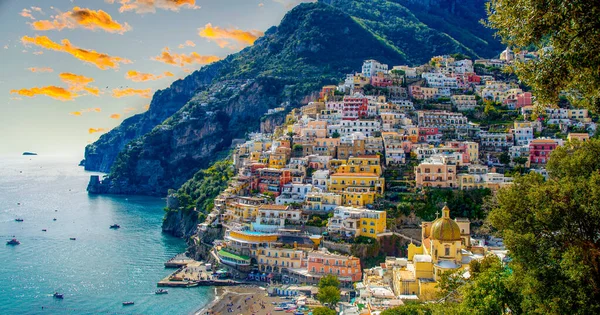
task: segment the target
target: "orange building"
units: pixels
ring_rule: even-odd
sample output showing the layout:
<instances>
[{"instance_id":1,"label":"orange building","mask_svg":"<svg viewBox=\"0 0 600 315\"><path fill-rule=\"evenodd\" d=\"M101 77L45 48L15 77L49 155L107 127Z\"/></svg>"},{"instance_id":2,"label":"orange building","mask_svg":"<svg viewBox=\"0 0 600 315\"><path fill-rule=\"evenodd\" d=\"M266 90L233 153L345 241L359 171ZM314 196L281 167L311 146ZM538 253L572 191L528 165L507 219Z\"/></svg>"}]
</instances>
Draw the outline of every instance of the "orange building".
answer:
<instances>
[{"instance_id":1,"label":"orange building","mask_svg":"<svg viewBox=\"0 0 600 315\"><path fill-rule=\"evenodd\" d=\"M332 274L337 276L340 281L345 282L357 282L362 280L362 271L360 261L357 257L333 254L327 252L313 251L308 254L308 273L316 280L326 275Z\"/></svg>"}]
</instances>

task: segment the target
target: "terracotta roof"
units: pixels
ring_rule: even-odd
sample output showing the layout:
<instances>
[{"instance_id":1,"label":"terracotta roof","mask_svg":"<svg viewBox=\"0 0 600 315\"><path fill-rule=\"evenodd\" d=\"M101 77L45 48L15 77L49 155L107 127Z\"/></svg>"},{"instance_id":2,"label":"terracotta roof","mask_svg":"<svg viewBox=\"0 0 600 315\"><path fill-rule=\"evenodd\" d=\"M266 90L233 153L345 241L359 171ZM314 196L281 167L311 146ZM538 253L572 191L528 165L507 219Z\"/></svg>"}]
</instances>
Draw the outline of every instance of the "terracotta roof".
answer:
<instances>
[{"instance_id":1,"label":"terracotta roof","mask_svg":"<svg viewBox=\"0 0 600 315\"><path fill-rule=\"evenodd\" d=\"M259 208L259 210L286 210L290 207L287 205L276 205L270 204L272 205L261 205Z\"/></svg>"}]
</instances>

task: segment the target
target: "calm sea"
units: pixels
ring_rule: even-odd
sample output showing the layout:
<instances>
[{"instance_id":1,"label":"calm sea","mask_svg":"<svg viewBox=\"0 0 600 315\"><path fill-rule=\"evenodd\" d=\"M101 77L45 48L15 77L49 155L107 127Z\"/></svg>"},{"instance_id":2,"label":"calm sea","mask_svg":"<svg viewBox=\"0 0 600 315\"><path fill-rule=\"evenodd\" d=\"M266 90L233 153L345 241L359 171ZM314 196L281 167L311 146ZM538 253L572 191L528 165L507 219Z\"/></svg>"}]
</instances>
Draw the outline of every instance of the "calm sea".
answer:
<instances>
[{"instance_id":1,"label":"calm sea","mask_svg":"<svg viewBox=\"0 0 600 315\"><path fill-rule=\"evenodd\" d=\"M162 265L170 257L185 250L185 243L181 240L161 233L164 199L134 196L95 196L86 194L86 188L90 173L77 166L77 161L37 156L20 156L0 159L0 233L2 237L0 247L0 314L190 314L207 304L214 297L212 288L201 287L184 289L170 288L167 295L155 295L156 283L171 272ZM4 245L13 235L22 243L17 246ZM54 299L51 294L56 291L64 293L64 300ZM113 230L108 227L114 223L120 224L121 229ZM136 305L122 306L123 301L134 301ZM25 222L16 222L15 218L22 218Z\"/></svg>"}]
</instances>

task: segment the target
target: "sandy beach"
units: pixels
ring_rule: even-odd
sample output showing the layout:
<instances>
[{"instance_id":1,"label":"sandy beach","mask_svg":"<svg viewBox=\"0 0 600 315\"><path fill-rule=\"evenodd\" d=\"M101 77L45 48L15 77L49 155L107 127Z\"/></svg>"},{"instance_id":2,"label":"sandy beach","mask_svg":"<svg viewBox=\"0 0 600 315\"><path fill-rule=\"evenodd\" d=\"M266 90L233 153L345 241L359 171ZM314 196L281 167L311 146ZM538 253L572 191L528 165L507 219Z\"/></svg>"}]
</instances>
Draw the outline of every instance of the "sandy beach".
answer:
<instances>
[{"instance_id":1,"label":"sandy beach","mask_svg":"<svg viewBox=\"0 0 600 315\"><path fill-rule=\"evenodd\" d=\"M230 314L235 315L240 314L263 315L274 314L274 310L276 306L271 303L274 302L280 303L286 301L279 297L268 297L266 290L261 289L257 286L233 286L229 287L217 287L217 295L214 301L194 314L199 315L225 315ZM279 313L284 314L284 311L275 311L275 313Z\"/></svg>"}]
</instances>

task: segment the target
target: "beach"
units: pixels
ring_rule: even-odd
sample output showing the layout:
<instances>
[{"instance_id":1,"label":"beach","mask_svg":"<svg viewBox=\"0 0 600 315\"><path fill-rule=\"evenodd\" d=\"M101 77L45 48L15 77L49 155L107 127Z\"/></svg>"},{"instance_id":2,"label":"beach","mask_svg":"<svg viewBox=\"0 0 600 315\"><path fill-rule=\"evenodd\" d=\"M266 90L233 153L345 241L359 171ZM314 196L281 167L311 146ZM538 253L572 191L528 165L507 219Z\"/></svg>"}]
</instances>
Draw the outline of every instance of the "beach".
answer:
<instances>
[{"instance_id":1,"label":"beach","mask_svg":"<svg viewBox=\"0 0 600 315\"><path fill-rule=\"evenodd\" d=\"M274 307L273 302L281 303L287 301L281 297L274 297L268 296L267 291L263 288L251 285L240 286L220 287L216 288L216 299L208 305L195 313L197 315L209 315L244 314L265 315L274 313ZM276 311L282 313L284 311Z\"/></svg>"}]
</instances>

